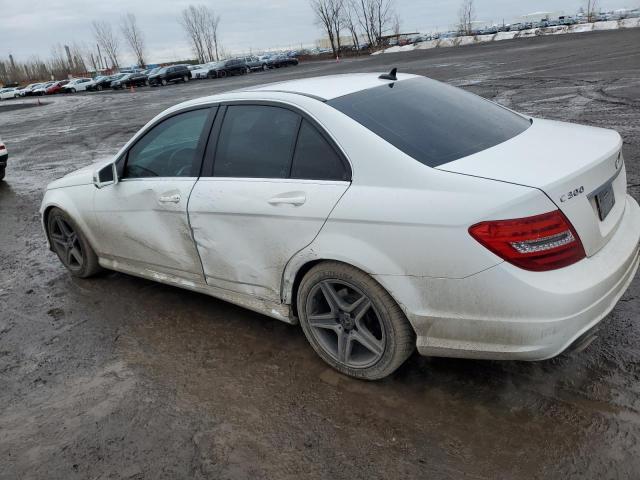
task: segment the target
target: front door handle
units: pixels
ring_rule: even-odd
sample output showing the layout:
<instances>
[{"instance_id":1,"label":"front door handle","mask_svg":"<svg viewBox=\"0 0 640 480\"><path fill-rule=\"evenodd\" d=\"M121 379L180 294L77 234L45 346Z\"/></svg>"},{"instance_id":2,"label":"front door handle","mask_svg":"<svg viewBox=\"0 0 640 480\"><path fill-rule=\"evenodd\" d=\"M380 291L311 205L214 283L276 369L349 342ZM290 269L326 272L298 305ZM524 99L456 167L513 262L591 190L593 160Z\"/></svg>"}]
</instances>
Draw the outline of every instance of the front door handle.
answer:
<instances>
[{"instance_id":1,"label":"front door handle","mask_svg":"<svg viewBox=\"0 0 640 480\"><path fill-rule=\"evenodd\" d=\"M274 197L269 200L268 199L268 203L275 206L278 205L288 204L290 205L299 206L303 205L306 201L306 196L302 193L297 192L294 194L285 194Z\"/></svg>"},{"instance_id":2,"label":"front door handle","mask_svg":"<svg viewBox=\"0 0 640 480\"><path fill-rule=\"evenodd\" d=\"M159 198L159 202L162 203L179 203L181 199L181 198L180 194L171 194L173 195L168 195L160 196Z\"/></svg>"}]
</instances>

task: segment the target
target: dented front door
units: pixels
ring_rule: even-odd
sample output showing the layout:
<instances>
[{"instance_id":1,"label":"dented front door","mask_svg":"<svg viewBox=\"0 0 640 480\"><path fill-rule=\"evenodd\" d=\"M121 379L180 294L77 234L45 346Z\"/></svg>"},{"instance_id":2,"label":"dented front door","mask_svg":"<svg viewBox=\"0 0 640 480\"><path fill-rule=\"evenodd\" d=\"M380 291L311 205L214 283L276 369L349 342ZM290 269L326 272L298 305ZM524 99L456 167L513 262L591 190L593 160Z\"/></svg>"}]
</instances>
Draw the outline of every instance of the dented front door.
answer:
<instances>
[{"instance_id":1,"label":"dented front door","mask_svg":"<svg viewBox=\"0 0 640 480\"><path fill-rule=\"evenodd\" d=\"M94 199L94 210L97 224L100 231L98 248L100 256L125 265L147 275L162 274L204 284L202 269L189 227L187 208L190 193L197 178L184 178L164 178L126 179L116 184L96 191Z\"/></svg>"},{"instance_id":2,"label":"dented front door","mask_svg":"<svg viewBox=\"0 0 640 480\"><path fill-rule=\"evenodd\" d=\"M202 178L196 183L189 202L189 212L190 222L207 281L209 285L274 301L280 301L280 288L283 271L287 262L300 250L309 245L318 234L331 211L348 187L350 182L282 179L220 178Z\"/></svg>"}]
</instances>

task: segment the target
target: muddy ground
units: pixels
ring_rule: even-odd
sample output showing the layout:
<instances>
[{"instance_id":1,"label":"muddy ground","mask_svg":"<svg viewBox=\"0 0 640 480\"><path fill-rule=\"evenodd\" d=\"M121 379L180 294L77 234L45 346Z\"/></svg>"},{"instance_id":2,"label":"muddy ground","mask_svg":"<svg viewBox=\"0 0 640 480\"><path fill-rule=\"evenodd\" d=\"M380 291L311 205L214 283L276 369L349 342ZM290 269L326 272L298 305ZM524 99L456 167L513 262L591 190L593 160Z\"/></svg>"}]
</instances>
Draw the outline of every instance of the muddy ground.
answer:
<instances>
[{"instance_id":1,"label":"muddy ground","mask_svg":"<svg viewBox=\"0 0 640 480\"><path fill-rule=\"evenodd\" d=\"M471 361L413 357L391 379L367 384L337 375L316 357L297 328L198 294L115 273L84 281L72 279L46 247L37 211L46 183L115 151L152 116L179 101L253 84L332 73L398 69L448 81L532 115L619 129L624 138L630 193L640 198L640 29L500 42L478 46L369 57L341 62L313 63L236 78L117 93L80 94L47 98L45 106L16 110L0 110L0 134L12 154L6 181L0 188L0 479L322 478L596 478L601 479L640 478L640 284L637 280L602 325L599 339L585 351L538 363Z\"/></svg>"}]
</instances>

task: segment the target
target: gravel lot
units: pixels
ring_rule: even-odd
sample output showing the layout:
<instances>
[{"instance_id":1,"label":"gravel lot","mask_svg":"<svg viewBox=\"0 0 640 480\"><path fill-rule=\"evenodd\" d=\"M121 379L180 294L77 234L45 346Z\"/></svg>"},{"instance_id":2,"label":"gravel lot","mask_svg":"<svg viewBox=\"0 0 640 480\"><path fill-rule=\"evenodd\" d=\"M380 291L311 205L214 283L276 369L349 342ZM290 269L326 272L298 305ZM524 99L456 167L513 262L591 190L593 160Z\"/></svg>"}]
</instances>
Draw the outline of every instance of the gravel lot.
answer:
<instances>
[{"instance_id":1,"label":"gravel lot","mask_svg":"<svg viewBox=\"0 0 640 480\"><path fill-rule=\"evenodd\" d=\"M116 273L85 281L72 279L45 245L37 210L47 182L112 153L154 115L179 101L253 84L332 73L389 70L393 66L455 84L532 115L617 129L624 136L630 193L640 199L640 29L507 41L477 46L381 55L340 62L319 62L235 78L127 92L48 97L44 106L12 110L13 101L0 104L0 134L11 152L6 182L0 185L0 479L323 478L640 478L640 282L636 281L602 326L600 338L585 351L538 363L471 361L414 357L390 379L366 384L336 374L317 358L298 329L208 297Z\"/></svg>"}]
</instances>

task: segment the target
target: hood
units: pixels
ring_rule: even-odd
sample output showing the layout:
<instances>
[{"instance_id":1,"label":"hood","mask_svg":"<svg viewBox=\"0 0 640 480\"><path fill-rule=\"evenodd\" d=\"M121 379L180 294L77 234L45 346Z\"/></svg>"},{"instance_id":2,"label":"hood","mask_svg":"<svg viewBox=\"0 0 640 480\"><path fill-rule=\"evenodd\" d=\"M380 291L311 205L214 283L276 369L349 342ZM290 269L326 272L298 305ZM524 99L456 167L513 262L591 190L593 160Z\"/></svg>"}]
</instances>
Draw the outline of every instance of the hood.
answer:
<instances>
[{"instance_id":1,"label":"hood","mask_svg":"<svg viewBox=\"0 0 640 480\"><path fill-rule=\"evenodd\" d=\"M93 173L113 161L113 157L107 157L95 163L69 173L59 179L55 180L47 185L47 190L83 185L92 184L93 182Z\"/></svg>"}]
</instances>

